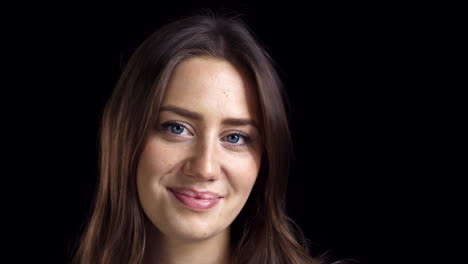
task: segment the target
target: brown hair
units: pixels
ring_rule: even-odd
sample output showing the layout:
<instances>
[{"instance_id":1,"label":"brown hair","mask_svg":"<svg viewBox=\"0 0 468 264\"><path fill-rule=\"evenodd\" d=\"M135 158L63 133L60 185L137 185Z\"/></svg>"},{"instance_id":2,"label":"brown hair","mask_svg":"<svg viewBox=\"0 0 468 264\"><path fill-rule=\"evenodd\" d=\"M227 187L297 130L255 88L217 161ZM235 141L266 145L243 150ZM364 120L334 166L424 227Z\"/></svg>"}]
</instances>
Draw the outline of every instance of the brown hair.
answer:
<instances>
[{"instance_id":1,"label":"brown hair","mask_svg":"<svg viewBox=\"0 0 468 264\"><path fill-rule=\"evenodd\" d=\"M304 237L298 228L294 229L295 224L285 215L285 198L287 178L289 173L289 159L292 154L292 146L285 109L282 85L274 68L273 62L243 22L237 16L221 16L210 13L195 15L166 25L146 39L137 49L129 60L104 110L100 131L100 178L92 214L82 237L74 259L74 263L142 263L146 241L144 221L145 216L138 199L136 184L136 168L148 134L154 127L161 102L170 76L174 69L181 61L194 56L209 56L226 60L240 67L249 73L257 89L263 123L264 149L260 171L255 185L244 208L232 224L232 238L233 242L232 263L319 263L308 254Z\"/></svg>"}]
</instances>

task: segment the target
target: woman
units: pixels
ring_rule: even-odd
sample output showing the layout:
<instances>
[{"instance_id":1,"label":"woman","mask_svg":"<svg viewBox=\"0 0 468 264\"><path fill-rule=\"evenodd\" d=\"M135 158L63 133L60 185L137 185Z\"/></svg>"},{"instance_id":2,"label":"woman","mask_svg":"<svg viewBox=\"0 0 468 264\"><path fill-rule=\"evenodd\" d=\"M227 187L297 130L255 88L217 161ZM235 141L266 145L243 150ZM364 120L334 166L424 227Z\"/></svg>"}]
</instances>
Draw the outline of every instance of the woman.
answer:
<instances>
[{"instance_id":1,"label":"woman","mask_svg":"<svg viewBox=\"0 0 468 264\"><path fill-rule=\"evenodd\" d=\"M192 16L165 26L148 38L132 55L103 113L101 132L100 179L93 212L75 256L75 263L319 263L309 256L304 238L285 214L285 193L291 144L280 81L272 65L272 61L239 18L211 15Z\"/></svg>"}]
</instances>

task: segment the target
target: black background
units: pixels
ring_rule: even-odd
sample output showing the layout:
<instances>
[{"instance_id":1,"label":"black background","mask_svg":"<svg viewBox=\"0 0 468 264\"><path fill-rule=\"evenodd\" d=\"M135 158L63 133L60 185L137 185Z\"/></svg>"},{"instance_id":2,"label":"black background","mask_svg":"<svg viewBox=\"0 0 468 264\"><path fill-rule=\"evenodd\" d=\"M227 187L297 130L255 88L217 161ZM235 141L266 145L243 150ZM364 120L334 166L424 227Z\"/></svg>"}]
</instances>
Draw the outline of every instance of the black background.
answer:
<instances>
[{"instance_id":1,"label":"black background","mask_svg":"<svg viewBox=\"0 0 468 264\"><path fill-rule=\"evenodd\" d=\"M35 235L29 243L24 244L23 236L11 242L22 247L34 244L34 254L16 254L19 259L33 257L47 263L65 263L82 227L93 196L97 179L97 130L101 112L129 56L144 39L161 25L203 7L231 9L244 14L244 18L277 63L280 75L286 87L290 103L290 121L295 150L295 155L288 195L288 212L303 230L319 254L328 251L335 259L352 258L364 263L395 263L405 259L413 238L423 233L410 216L425 206L412 193L419 180L414 177L421 139L416 129L421 119L415 102L420 94L412 78L415 74L414 37L417 33L402 3L395 1L356 2L352 1L327 1L303 4L295 3L270 3L239 1L200 1L196 3L178 1L171 3L144 3L107 7L83 6L41 6L41 12L28 11L21 14L24 23L18 22L10 42L16 47L20 59L13 65L21 74L12 76L19 88L14 92L29 94L19 102L14 102L11 108L27 121L12 121L20 127L21 147L12 153L29 161L13 166L28 176L18 180L30 182L26 188L36 198L22 207L17 207L13 213L32 215L21 222L25 236Z\"/></svg>"}]
</instances>

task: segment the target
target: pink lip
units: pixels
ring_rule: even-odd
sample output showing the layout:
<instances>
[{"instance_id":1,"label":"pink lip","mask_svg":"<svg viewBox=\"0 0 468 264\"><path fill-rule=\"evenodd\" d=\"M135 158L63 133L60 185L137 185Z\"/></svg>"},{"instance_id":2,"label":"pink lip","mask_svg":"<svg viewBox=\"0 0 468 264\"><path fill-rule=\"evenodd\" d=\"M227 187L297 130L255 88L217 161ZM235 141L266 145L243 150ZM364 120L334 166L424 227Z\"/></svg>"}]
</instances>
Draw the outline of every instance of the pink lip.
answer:
<instances>
[{"instance_id":1,"label":"pink lip","mask_svg":"<svg viewBox=\"0 0 468 264\"><path fill-rule=\"evenodd\" d=\"M204 211L209 209L213 207L218 204L223 197L217 193L209 192L199 192L192 189L186 188L168 188L178 201L187 207L194 210L200 211Z\"/></svg>"}]
</instances>

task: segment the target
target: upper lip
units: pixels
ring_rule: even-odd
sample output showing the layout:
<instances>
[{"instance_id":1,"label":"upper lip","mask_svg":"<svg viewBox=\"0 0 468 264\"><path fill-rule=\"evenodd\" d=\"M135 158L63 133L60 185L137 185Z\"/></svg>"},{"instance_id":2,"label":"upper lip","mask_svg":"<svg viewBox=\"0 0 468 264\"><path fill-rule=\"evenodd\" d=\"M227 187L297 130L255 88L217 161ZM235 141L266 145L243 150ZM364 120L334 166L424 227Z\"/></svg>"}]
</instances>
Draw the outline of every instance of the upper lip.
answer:
<instances>
[{"instance_id":1,"label":"upper lip","mask_svg":"<svg viewBox=\"0 0 468 264\"><path fill-rule=\"evenodd\" d=\"M169 190L184 195L200 199L215 199L222 198L222 196L220 194L212 192L206 191L197 191L193 189L189 188L184 188L170 187Z\"/></svg>"}]
</instances>

